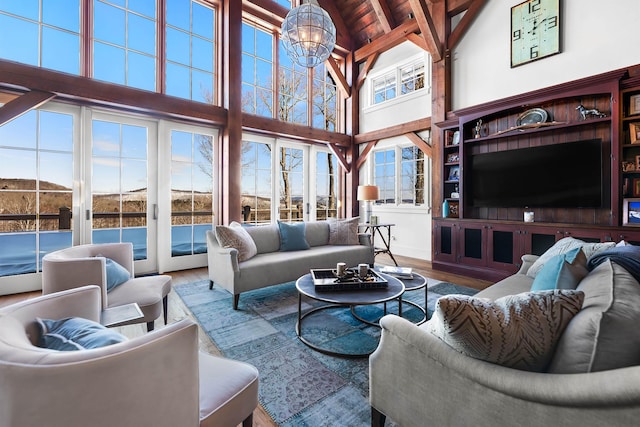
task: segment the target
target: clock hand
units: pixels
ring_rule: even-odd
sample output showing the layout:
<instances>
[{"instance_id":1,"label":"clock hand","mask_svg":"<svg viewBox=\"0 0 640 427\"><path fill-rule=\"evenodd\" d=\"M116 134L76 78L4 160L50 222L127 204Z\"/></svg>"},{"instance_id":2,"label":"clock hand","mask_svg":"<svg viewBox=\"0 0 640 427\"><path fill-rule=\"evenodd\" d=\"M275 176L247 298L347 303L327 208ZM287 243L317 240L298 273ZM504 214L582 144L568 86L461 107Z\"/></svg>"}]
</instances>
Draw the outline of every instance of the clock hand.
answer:
<instances>
[{"instance_id":1,"label":"clock hand","mask_svg":"<svg viewBox=\"0 0 640 427\"><path fill-rule=\"evenodd\" d=\"M541 24L547 20L547 18L545 18L538 22L535 20L533 21L533 25L532 29L527 33L530 34L535 35L539 25Z\"/></svg>"}]
</instances>

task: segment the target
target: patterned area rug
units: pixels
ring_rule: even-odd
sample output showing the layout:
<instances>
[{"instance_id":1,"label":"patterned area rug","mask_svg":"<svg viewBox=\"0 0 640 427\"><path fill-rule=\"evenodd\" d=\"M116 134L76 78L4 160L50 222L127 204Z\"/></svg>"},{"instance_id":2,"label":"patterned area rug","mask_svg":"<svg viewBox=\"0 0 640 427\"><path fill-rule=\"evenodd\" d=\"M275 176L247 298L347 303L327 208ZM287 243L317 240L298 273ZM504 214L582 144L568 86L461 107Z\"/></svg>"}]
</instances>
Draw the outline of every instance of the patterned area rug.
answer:
<instances>
[{"instance_id":1,"label":"patterned area rug","mask_svg":"<svg viewBox=\"0 0 640 427\"><path fill-rule=\"evenodd\" d=\"M368 402L368 358L352 359L328 356L313 350L301 342L295 334L298 298L294 282L287 283L241 294L239 310L232 310L232 294L219 287L209 290L208 280L174 286L175 290L223 354L227 357L248 362L257 367L260 373L259 399L262 406L279 426L327 426L346 425L354 427L370 425L370 408ZM348 308L323 310L303 320L303 335L317 345L357 353L371 351L376 348L380 334L380 328L367 325L353 318ZM428 312L429 318L437 300L442 295L456 293L474 295L477 290L429 279ZM383 315L383 306L357 306L357 315L373 321ZM404 293L403 299L412 301L424 307L424 290ZM414 321L421 319L422 313L407 304L403 304L403 316ZM303 312L322 303L303 297ZM387 313L397 313L397 302L387 304Z\"/></svg>"}]
</instances>

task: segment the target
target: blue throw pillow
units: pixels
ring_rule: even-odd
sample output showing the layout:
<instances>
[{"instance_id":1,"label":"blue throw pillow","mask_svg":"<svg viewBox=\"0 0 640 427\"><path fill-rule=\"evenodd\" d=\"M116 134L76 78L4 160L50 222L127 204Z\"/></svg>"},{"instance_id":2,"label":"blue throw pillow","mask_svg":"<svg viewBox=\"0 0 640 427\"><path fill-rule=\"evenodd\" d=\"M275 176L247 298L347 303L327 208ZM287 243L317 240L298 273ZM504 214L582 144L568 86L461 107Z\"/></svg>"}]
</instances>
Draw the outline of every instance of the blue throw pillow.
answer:
<instances>
[{"instance_id":1,"label":"blue throw pillow","mask_svg":"<svg viewBox=\"0 0 640 427\"><path fill-rule=\"evenodd\" d=\"M77 317L64 318L66 319L54 320L36 318L36 320L40 328L40 334L38 342L38 346L45 348L62 351L72 351L97 348L121 342L126 341L126 337L113 330L111 330L100 324L90 320Z\"/></svg>"},{"instance_id":2,"label":"blue throw pillow","mask_svg":"<svg viewBox=\"0 0 640 427\"><path fill-rule=\"evenodd\" d=\"M280 251L287 251L306 250L310 248L305 236L305 222L291 223L286 223L278 221L280 236Z\"/></svg>"},{"instance_id":3,"label":"blue throw pillow","mask_svg":"<svg viewBox=\"0 0 640 427\"><path fill-rule=\"evenodd\" d=\"M565 253L556 255L549 259L535 277L531 287L531 291L537 291L557 289L576 289L580 281L588 274L586 257L580 247Z\"/></svg>"},{"instance_id":4,"label":"blue throw pillow","mask_svg":"<svg viewBox=\"0 0 640 427\"><path fill-rule=\"evenodd\" d=\"M131 278L128 270L110 258L105 258L106 263L107 293L119 285L127 281Z\"/></svg>"}]
</instances>

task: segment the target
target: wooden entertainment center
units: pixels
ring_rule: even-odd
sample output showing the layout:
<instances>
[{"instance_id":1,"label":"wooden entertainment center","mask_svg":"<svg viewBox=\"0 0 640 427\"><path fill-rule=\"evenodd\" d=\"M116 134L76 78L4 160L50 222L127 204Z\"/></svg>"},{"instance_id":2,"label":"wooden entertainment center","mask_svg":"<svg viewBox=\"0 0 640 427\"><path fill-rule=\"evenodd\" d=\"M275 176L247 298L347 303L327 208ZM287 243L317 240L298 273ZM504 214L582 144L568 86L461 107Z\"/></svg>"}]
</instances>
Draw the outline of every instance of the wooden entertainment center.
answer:
<instances>
[{"instance_id":1,"label":"wooden entertainment center","mask_svg":"<svg viewBox=\"0 0 640 427\"><path fill-rule=\"evenodd\" d=\"M633 196L640 197L640 75L630 77L627 69L611 72L455 111L454 118L437 124L441 132L440 163L440 182L433 182L439 191L435 192L434 203L448 202L448 215L433 218L433 268L490 280L499 280L518 271L523 253L540 255L561 238L570 236L591 242L626 241L640 245L640 227L623 226L623 201ZM602 144L602 205L594 207L494 207L474 206L470 200L471 186L470 168L473 157L482 154L538 147L599 138ZM534 222L524 222L524 211L533 212ZM593 112L583 117L579 109L580 105Z\"/></svg>"}]
</instances>

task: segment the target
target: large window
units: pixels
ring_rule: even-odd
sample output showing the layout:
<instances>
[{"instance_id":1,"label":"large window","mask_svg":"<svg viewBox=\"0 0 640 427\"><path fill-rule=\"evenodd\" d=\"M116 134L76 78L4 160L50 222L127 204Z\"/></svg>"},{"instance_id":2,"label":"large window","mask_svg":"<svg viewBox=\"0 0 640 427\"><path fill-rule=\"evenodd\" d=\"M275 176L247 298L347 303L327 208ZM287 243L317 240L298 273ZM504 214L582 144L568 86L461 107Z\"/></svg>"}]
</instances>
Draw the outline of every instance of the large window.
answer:
<instances>
[{"instance_id":1,"label":"large window","mask_svg":"<svg viewBox=\"0 0 640 427\"><path fill-rule=\"evenodd\" d=\"M152 91L156 91L156 2L152 1L120 0L94 0L93 27L93 77L97 79Z\"/></svg>"},{"instance_id":2,"label":"large window","mask_svg":"<svg viewBox=\"0 0 640 427\"><path fill-rule=\"evenodd\" d=\"M215 99L214 85L215 77L215 11L193 0L167 0L166 53L166 94L207 103L214 103Z\"/></svg>"},{"instance_id":3,"label":"large window","mask_svg":"<svg viewBox=\"0 0 640 427\"><path fill-rule=\"evenodd\" d=\"M242 155L241 162L242 172L241 191L243 215L243 219L245 223L261 224L271 222L272 202L272 145L270 144L245 140L242 144Z\"/></svg>"},{"instance_id":4,"label":"large window","mask_svg":"<svg viewBox=\"0 0 640 427\"><path fill-rule=\"evenodd\" d=\"M0 58L78 75L80 71L80 0L59 0L55 1L39 0L15 0L0 2Z\"/></svg>"},{"instance_id":5,"label":"large window","mask_svg":"<svg viewBox=\"0 0 640 427\"><path fill-rule=\"evenodd\" d=\"M273 35L247 23L243 23L242 30L242 111L261 116L273 118L274 114L273 53Z\"/></svg>"},{"instance_id":6,"label":"large window","mask_svg":"<svg viewBox=\"0 0 640 427\"><path fill-rule=\"evenodd\" d=\"M376 204L403 204L420 205L425 203L425 155L418 147L413 146L395 147L391 149L376 151L373 156L373 166L374 182L380 189L380 198Z\"/></svg>"},{"instance_id":7,"label":"large window","mask_svg":"<svg viewBox=\"0 0 640 427\"><path fill-rule=\"evenodd\" d=\"M338 168L336 156L329 152L318 152L316 155L316 171L315 175L316 197L316 220L322 220L337 217L338 199L337 189L338 187Z\"/></svg>"},{"instance_id":8,"label":"large window","mask_svg":"<svg viewBox=\"0 0 640 427\"><path fill-rule=\"evenodd\" d=\"M304 161L304 149L281 146L279 149L280 194L279 219L286 221L303 221L305 212L305 198L304 200L305 188Z\"/></svg>"},{"instance_id":9,"label":"large window","mask_svg":"<svg viewBox=\"0 0 640 427\"><path fill-rule=\"evenodd\" d=\"M301 66L291 60L287 54L281 41L279 51L278 92L278 111L277 118L282 121L295 123L305 125L308 123L308 101L309 97L308 82L308 77L309 69Z\"/></svg>"},{"instance_id":10,"label":"large window","mask_svg":"<svg viewBox=\"0 0 640 427\"><path fill-rule=\"evenodd\" d=\"M335 132L337 128L337 115L338 111L337 96L337 86L327 71L325 66L322 64L314 68L313 73L313 98L312 102L313 106L313 119L312 127Z\"/></svg>"},{"instance_id":11,"label":"large window","mask_svg":"<svg viewBox=\"0 0 640 427\"><path fill-rule=\"evenodd\" d=\"M10 276L41 271L41 258L47 252L70 246L72 242L71 209L73 205L73 137L74 117L69 114L33 110L0 127L0 276Z\"/></svg>"}]
</instances>

